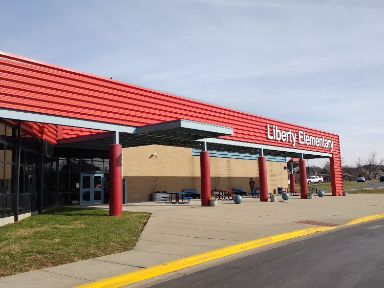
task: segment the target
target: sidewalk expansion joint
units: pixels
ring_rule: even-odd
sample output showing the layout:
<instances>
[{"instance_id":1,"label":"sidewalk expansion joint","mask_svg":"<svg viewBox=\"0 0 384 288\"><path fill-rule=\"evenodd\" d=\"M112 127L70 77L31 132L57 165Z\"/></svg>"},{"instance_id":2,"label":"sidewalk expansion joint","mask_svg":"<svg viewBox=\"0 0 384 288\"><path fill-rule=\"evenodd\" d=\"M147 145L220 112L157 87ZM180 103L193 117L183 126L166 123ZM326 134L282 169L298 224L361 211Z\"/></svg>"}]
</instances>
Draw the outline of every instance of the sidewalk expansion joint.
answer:
<instances>
[{"instance_id":1,"label":"sidewalk expansion joint","mask_svg":"<svg viewBox=\"0 0 384 288\"><path fill-rule=\"evenodd\" d=\"M331 227L335 227L339 226L339 224L323 222L308 220L305 220L296 222L298 224L305 224L317 226Z\"/></svg>"},{"instance_id":2,"label":"sidewalk expansion joint","mask_svg":"<svg viewBox=\"0 0 384 288\"><path fill-rule=\"evenodd\" d=\"M218 233L223 232L222 230L209 229L195 228L187 226L184 229L188 231L194 230L195 231L213 232L217 232ZM240 234L249 235L249 233L240 232L236 231L228 230L229 231L224 231L227 233ZM163 230L168 228L172 229L175 227L171 226L167 226L163 225L162 228ZM159 234L162 233L161 231Z\"/></svg>"},{"instance_id":3,"label":"sidewalk expansion joint","mask_svg":"<svg viewBox=\"0 0 384 288\"><path fill-rule=\"evenodd\" d=\"M184 244L177 242L172 242L164 241L154 240L142 239L142 241L145 241L153 243L161 243L171 245L169 244L181 246L185 247L185 244ZM217 247L218 246L208 245L202 245L192 244L188 244L189 246L198 247L203 247L212 248L216 249Z\"/></svg>"},{"instance_id":4,"label":"sidewalk expansion joint","mask_svg":"<svg viewBox=\"0 0 384 288\"><path fill-rule=\"evenodd\" d=\"M64 274L65 273L60 273L52 271L49 271L45 269L41 269L40 271L41 271L52 274L56 275L63 276L70 278L77 279L89 282L90 282L94 280L90 279L85 278L72 275Z\"/></svg>"},{"instance_id":5,"label":"sidewalk expansion joint","mask_svg":"<svg viewBox=\"0 0 384 288\"><path fill-rule=\"evenodd\" d=\"M209 237L203 237L188 235L179 234L169 233L159 232L161 233L155 233L158 235L165 235L170 236L183 237L193 239L202 239L215 240L226 241L241 242L242 240L225 239L221 238ZM142 239L145 240L147 239Z\"/></svg>"},{"instance_id":6,"label":"sidewalk expansion joint","mask_svg":"<svg viewBox=\"0 0 384 288\"><path fill-rule=\"evenodd\" d=\"M95 261L107 263L119 265L124 266L136 268L139 268L143 269L147 267L143 266L135 265L120 263L122 262L117 262L108 260L94 259Z\"/></svg>"},{"instance_id":7,"label":"sidewalk expansion joint","mask_svg":"<svg viewBox=\"0 0 384 288\"><path fill-rule=\"evenodd\" d=\"M177 256L181 257L185 257L185 255L172 253L167 252L163 252L157 251L156 252L148 250L142 249L134 249L134 251L143 252L149 253L153 253L165 255Z\"/></svg>"}]
</instances>

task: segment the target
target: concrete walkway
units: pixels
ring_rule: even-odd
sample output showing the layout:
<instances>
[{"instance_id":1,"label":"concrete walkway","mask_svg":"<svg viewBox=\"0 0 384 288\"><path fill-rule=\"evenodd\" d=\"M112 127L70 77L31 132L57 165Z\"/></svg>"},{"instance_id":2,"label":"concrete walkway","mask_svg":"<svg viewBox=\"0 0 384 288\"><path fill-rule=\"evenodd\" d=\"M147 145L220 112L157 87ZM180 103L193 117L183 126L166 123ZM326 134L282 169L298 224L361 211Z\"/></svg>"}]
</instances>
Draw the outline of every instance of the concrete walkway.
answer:
<instances>
[{"instance_id":1,"label":"concrete walkway","mask_svg":"<svg viewBox=\"0 0 384 288\"><path fill-rule=\"evenodd\" d=\"M373 195L362 194L343 197L315 197L311 200L304 200L293 198L286 202L262 203L255 199L247 199L239 206L228 200L219 201L219 207L201 207L199 200L193 201L187 205L180 205L157 203L145 203L124 205L124 210L150 212L152 215L143 232L137 245L134 250L87 260L20 274L8 277L0 278L0 287L70 287L133 271L188 256L270 235L306 228L316 225L331 226L343 224L353 219L374 214L384 213L384 195Z\"/></svg>"}]
</instances>

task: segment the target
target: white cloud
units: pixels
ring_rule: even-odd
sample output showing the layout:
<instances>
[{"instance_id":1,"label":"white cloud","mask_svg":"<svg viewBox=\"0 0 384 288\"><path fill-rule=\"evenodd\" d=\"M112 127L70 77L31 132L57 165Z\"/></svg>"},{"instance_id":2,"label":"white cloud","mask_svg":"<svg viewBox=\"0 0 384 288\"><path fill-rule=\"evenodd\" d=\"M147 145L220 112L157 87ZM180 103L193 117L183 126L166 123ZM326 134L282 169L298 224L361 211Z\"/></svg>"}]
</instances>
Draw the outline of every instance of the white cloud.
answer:
<instances>
[{"instance_id":1,"label":"white cloud","mask_svg":"<svg viewBox=\"0 0 384 288\"><path fill-rule=\"evenodd\" d=\"M155 89L193 98L240 110L334 132L341 134L343 159L350 163L372 151L377 151L380 157L384 157L384 152L378 139L382 139L384 75L384 35L383 1L330 1L291 1L287 0L253 1L230 0L168 1L83 1L10 1L3 5L0 14L0 49L13 53Z\"/></svg>"}]
</instances>

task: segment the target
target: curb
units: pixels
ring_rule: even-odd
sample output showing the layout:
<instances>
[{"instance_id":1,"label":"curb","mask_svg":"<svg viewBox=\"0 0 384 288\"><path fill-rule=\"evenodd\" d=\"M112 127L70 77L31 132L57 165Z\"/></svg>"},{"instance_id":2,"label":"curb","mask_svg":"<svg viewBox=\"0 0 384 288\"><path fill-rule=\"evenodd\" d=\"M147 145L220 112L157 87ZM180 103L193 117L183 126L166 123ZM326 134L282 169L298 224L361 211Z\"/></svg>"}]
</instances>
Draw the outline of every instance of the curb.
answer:
<instances>
[{"instance_id":1,"label":"curb","mask_svg":"<svg viewBox=\"0 0 384 288\"><path fill-rule=\"evenodd\" d=\"M356 225L360 224L377 220L384 219L384 214L374 214L376 215L367 216L355 219L345 224L341 225L342 226L349 226Z\"/></svg>"},{"instance_id":2,"label":"curb","mask_svg":"<svg viewBox=\"0 0 384 288\"><path fill-rule=\"evenodd\" d=\"M293 239L333 230L343 227L347 227L373 221L381 219L384 219L384 214L378 214L374 215L358 218L340 226L332 227L326 227L318 226L309 228L275 235L261 238L238 244L218 249L173 261L139 270L129 273L120 275L90 283L85 284L75 287L80 288L110 288L121 287L153 278L187 268L195 266L232 255L278 243Z\"/></svg>"}]
</instances>

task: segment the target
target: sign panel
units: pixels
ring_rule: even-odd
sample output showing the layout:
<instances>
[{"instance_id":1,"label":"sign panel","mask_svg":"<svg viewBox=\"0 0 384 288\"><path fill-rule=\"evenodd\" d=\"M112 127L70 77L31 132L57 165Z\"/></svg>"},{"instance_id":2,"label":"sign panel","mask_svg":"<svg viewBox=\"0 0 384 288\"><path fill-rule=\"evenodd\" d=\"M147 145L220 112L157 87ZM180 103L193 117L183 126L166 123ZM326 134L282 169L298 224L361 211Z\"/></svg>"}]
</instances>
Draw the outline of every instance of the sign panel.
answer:
<instances>
[{"instance_id":1,"label":"sign panel","mask_svg":"<svg viewBox=\"0 0 384 288\"><path fill-rule=\"evenodd\" d=\"M282 142L289 143L294 147L298 144L315 147L323 148L332 151L334 146L334 141L323 137L319 137L309 134L304 131L300 130L285 130L280 128L276 125L271 125L267 124L267 139L270 140Z\"/></svg>"}]
</instances>

